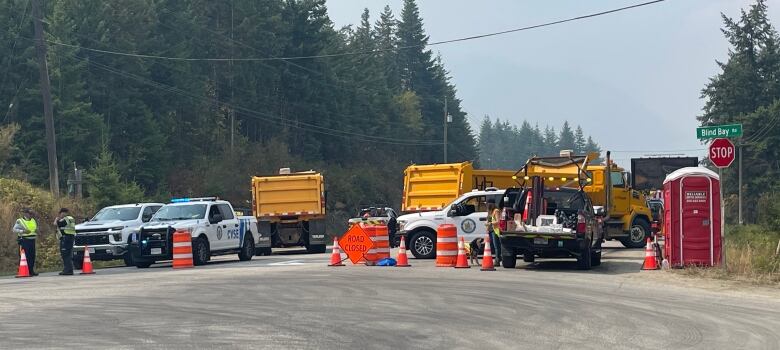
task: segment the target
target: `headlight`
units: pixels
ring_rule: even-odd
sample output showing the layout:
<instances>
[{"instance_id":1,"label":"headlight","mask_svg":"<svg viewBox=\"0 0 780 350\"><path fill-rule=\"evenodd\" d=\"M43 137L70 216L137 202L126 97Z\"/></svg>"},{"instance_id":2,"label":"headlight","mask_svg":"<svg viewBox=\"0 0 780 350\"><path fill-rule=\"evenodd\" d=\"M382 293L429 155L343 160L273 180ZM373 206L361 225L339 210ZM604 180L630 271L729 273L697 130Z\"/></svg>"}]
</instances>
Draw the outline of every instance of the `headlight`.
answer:
<instances>
[{"instance_id":1,"label":"headlight","mask_svg":"<svg viewBox=\"0 0 780 350\"><path fill-rule=\"evenodd\" d=\"M114 241L118 242L122 242L122 236L121 232L119 233L115 233L111 236L113 236Z\"/></svg>"},{"instance_id":2,"label":"headlight","mask_svg":"<svg viewBox=\"0 0 780 350\"><path fill-rule=\"evenodd\" d=\"M109 228L108 230L109 232L116 231L121 231L125 228L123 227L112 227L114 228Z\"/></svg>"},{"instance_id":3,"label":"headlight","mask_svg":"<svg viewBox=\"0 0 780 350\"><path fill-rule=\"evenodd\" d=\"M399 230L403 230L405 226L408 223L405 221L398 221L398 228Z\"/></svg>"}]
</instances>

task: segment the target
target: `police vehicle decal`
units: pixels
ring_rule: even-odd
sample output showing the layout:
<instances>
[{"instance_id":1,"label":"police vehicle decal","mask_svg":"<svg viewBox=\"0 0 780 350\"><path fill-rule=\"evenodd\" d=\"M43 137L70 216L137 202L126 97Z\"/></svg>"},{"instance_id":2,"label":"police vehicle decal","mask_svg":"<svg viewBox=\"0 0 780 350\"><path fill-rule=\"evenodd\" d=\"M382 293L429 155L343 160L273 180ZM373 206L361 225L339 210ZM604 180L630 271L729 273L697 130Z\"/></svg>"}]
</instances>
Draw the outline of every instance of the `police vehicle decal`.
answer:
<instances>
[{"instance_id":1,"label":"police vehicle decal","mask_svg":"<svg viewBox=\"0 0 780 350\"><path fill-rule=\"evenodd\" d=\"M476 223L471 219L467 219L462 222L461 226L462 230L466 233L471 233L475 231L476 227Z\"/></svg>"}]
</instances>

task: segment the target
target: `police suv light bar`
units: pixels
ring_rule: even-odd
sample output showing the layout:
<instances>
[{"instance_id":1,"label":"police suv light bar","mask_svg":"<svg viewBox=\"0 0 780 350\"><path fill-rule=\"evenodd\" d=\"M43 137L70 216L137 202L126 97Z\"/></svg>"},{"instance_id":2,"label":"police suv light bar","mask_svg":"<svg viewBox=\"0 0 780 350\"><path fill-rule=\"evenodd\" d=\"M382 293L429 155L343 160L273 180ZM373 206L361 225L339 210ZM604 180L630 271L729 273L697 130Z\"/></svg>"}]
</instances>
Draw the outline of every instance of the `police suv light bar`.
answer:
<instances>
[{"instance_id":1,"label":"police suv light bar","mask_svg":"<svg viewBox=\"0 0 780 350\"><path fill-rule=\"evenodd\" d=\"M169 201L172 203L195 202L196 201L216 201L218 197L208 197L190 198L184 197L186 198L173 198Z\"/></svg>"}]
</instances>

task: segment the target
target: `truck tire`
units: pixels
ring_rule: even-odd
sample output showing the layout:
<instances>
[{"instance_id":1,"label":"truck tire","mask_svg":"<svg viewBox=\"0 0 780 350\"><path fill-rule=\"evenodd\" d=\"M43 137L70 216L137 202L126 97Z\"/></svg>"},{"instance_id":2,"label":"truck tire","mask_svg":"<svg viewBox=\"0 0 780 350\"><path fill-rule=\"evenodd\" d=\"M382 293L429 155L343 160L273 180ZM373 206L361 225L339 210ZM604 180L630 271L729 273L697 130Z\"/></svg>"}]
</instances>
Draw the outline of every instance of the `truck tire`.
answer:
<instances>
[{"instance_id":1,"label":"truck tire","mask_svg":"<svg viewBox=\"0 0 780 350\"><path fill-rule=\"evenodd\" d=\"M502 249L501 259L501 263L503 267L508 269L512 269L516 267L517 259L517 252L515 248L509 248L504 246Z\"/></svg>"},{"instance_id":2,"label":"truck tire","mask_svg":"<svg viewBox=\"0 0 780 350\"><path fill-rule=\"evenodd\" d=\"M410 249L415 258L420 259L433 259L436 255L436 234L427 230L422 230L413 234L410 240Z\"/></svg>"},{"instance_id":3,"label":"truck tire","mask_svg":"<svg viewBox=\"0 0 780 350\"><path fill-rule=\"evenodd\" d=\"M592 248L589 241L587 241L585 248L581 251L580 256L577 257L577 266L579 270L590 270L592 266Z\"/></svg>"},{"instance_id":4,"label":"truck tire","mask_svg":"<svg viewBox=\"0 0 780 350\"><path fill-rule=\"evenodd\" d=\"M154 262L140 261L134 261L135 266L138 268L149 268L153 263Z\"/></svg>"},{"instance_id":5,"label":"truck tire","mask_svg":"<svg viewBox=\"0 0 780 350\"><path fill-rule=\"evenodd\" d=\"M534 263L535 261L535 256L531 253L524 253L523 256L523 261L527 263Z\"/></svg>"},{"instance_id":6,"label":"truck tire","mask_svg":"<svg viewBox=\"0 0 780 350\"><path fill-rule=\"evenodd\" d=\"M625 247L630 248L641 248L645 247L646 239L649 235L650 229L650 224L643 218L639 217L634 219L628 237L621 238L620 241Z\"/></svg>"},{"instance_id":7,"label":"truck tire","mask_svg":"<svg viewBox=\"0 0 780 350\"><path fill-rule=\"evenodd\" d=\"M319 245L306 245L307 254L308 253L314 254L325 253L326 251L326 246L325 244L321 244Z\"/></svg>"},{"instance_id":8,"label":"truck tire","mask_svg":"<svg viewBox=\"0 0 780 350\"><path fill-rule=\"evenodd\" d=\"M238 254L239 261L247 261L251 260L254 255L255 251L255 246L252 234L248 232L245 236L243 244Z\"/></svg>"},{"instance_id":9,"label":"truck tire","mask_svg":"<svg viewBox=\"0 0 780 350\"><path fill-rule=\"evenodd\" d=\"M132 255L128 250L123 256L123 260L126 267L128 267L135 266Z\"/></svg>"},{"instance_id":10,"label":"truck tire","mask_svg":"<svg viewBox=\"0 0 780 350\"><path fill-rule=\"evenodd\" d=\"M193 264L196 266L205 265L209 259L210 255L209 245L207 239L202 237L198 237L195 241L193 245Z\"/></svg>"}]
</instances>

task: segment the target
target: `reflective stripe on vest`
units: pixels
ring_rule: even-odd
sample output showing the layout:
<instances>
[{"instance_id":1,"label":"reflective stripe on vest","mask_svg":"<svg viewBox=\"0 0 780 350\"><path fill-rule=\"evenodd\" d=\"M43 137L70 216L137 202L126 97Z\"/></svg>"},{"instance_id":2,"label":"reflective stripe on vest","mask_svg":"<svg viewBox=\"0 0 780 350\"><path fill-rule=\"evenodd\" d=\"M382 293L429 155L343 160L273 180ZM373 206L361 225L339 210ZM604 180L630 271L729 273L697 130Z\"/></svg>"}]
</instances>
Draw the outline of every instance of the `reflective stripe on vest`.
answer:
<instances>
[{"instance_id":1,"label":"reflective stripe on vest","mask_svg":"<svg viewBox=\"0 0 780 350\"><path fill-rule=\"evenodd\" d=\"M37 234L37 223L34 218L29 219L31 220L26 220L22 218L18 219L22 226L26 228L29 232L25 232L19 235L22 237L35 237Z\"/></svg>"},{"instance_id":2,"label":"reflective stripe on vest","mask_svg":"<svg viewBox=\"0 0 780 350\"><path fill-rule=\"evenodd\" d=\"M75 219L71 216L67 216L63 218L66 222L66 227L65 225L62 229L62 234L74 235L76 234L75 225Z\"/></svg>"}]
</instances>

